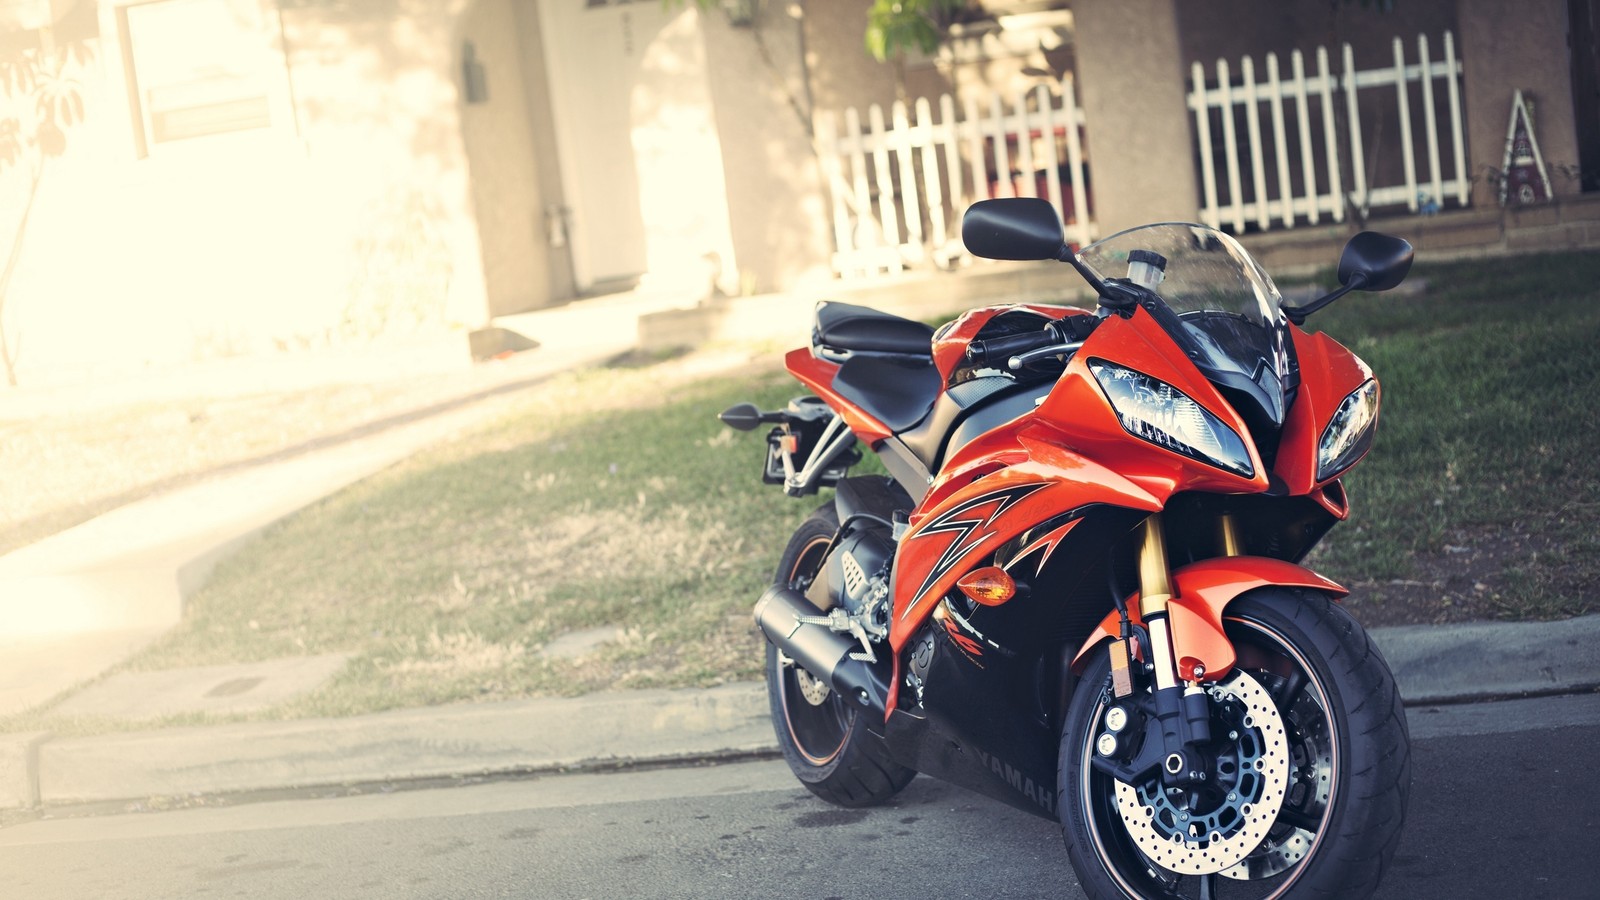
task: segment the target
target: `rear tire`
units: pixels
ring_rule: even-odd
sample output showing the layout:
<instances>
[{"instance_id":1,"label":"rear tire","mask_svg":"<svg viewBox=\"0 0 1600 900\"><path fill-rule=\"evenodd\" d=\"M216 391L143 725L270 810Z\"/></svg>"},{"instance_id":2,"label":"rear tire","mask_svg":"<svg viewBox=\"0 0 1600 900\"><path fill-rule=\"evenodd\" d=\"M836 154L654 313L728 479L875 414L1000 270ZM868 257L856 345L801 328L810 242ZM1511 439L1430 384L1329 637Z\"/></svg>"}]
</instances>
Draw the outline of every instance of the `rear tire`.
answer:
<instances>
[{"instance_id":1,"label":"rear tire","mask_svg":"<svg viewBox=\"0 0 1600 900\"><path fill-rule=\"evenodd\" d=\"M917 773L891 760L881 738L872 732L857 708L766 643L766 673L771 716L780 748L793 773L812 793L829 802L846 808L880 804L902 790ZM823 568L824 554L839 525L832 502L817 509L790 538L773 579L803 592Z\"/></svg>"},{"instance_id":2,"label":"rear tire","mask_svg":"<svg viewBox=\"0 0 1600 900\"><path fill-rule=\"evenodd\" d=\"M1375 891L1398 846L1410 788L1409 736L1401 699L1388 666L1361 626L1323 593L1269 587L1240 597L1224 613L1225 628L1239 653L1239 666L1269 691L1285 722L1292 753L1294 782L1272 829L1257 849L1239 865L1262 869L1241 881L1215 874L1179 876L1151 863L1131 837L1125 819L1114 795L1114 779L1088 765L1109 697L1109 659L1103 650L1096 653L1071 702L1060 745L1059 813L1070 856L1086 894L1095 900L1135 897L1366 897Z\"/></svg>"}]
</instances>

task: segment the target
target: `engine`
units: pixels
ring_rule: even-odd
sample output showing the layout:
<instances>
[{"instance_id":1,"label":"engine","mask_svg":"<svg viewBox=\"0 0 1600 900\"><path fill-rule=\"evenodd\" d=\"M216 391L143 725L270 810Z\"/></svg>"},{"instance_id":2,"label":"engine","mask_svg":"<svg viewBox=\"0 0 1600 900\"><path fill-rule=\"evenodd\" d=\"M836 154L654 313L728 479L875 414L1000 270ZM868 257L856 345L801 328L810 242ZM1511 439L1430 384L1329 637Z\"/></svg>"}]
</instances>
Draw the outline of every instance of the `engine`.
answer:
<instances>
[{"instance_id":1,"label":"engine","mask_svg":"<svg viewBox=\"0 0 1600 900\"><path fill-rule=\"evenodd\" d=\"M863 523L858 519L840 540L825 562L823 574L830 608L842 610L853 621L859 624L866 637L873 642L882 641L887 635L889 620L889 580L895 544L888 528Z\"/></svg>"}]
</instances>

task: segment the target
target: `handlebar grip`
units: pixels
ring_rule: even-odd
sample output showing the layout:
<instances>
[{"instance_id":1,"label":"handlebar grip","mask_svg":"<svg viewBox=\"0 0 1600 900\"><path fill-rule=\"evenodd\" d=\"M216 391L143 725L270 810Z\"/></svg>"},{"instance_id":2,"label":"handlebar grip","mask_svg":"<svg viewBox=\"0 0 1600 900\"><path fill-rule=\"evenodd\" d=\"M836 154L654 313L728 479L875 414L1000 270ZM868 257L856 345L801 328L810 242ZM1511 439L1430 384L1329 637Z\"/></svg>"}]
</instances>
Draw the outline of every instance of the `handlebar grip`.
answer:
<instances>
[{"instance_id":1,"label":"handlebar grip","mask_svg":"<svg viewBox=\"0 0 1600 900\"><path fill-rule=\"evenodd\" d=\"M979 365L1002 365L1011 357L1033 350L1053 345L1061 341L1053 322L1040 331L1003 336L983 341L973 341L967 346L966 357L969 363Z\"/></svg>"}]
</instances>

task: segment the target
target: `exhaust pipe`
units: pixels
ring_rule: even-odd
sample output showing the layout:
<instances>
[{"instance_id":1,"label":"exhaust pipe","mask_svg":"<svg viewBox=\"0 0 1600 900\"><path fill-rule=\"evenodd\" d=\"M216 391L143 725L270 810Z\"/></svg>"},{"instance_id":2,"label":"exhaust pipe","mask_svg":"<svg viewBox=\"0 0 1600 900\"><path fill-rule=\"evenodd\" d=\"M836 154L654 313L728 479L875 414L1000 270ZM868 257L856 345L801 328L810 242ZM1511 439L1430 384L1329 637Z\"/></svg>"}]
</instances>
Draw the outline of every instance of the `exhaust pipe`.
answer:
<instances>
[{"instance_id":1,"label":"exhaust pipe","mask_svg":"<svg viewBox=\"0 0 1600 900\"><path fill-rule=\"evenodd\" d=\"M874 665L848 657L860 647L857 642L823 625L801 621L803 617L820 617L824 615L802 594L787 586L774 584L762 594L755 607L755 620L769 641L807 671L859 705L882 715L887 707L888 681Z\"/></svg>"}]
</instances>

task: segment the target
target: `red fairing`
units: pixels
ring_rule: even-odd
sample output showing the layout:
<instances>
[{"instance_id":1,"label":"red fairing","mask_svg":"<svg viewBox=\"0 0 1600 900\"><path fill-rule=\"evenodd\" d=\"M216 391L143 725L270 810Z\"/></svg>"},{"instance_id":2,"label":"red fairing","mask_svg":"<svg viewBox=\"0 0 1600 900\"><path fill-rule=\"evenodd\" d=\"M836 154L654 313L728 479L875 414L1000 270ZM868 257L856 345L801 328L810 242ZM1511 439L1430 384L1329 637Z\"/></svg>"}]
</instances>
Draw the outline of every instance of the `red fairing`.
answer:
<instances>
[{"instance_id":1,"label":"red fairing","mask_svg":"<svg viewBox=\"0 0 1600 900\"><path fill-rule=\"evenodd\" d=\"M1256 450L1249 447L1256 477L1247 479L1180 455L1127 434L1087 365L1089 359L1100 358L1141 371L1177 387L1248 440L1248 429L1212 386L1170 343L1158 325L1141 310L1128 319L1109 318L1091 335L1036 412L995 429L952 454L921 503L896 559L890 644L899 651L958 579L1004 542L1062 511L1099 503L1154 512L1162 508L1171 494L1188 489L1248 494L1267 490L1269 478ZM1115 462L1115 470L1098 461Z\"/></svg>"},{"instance_id":2,"label":"red fairing","mask_svg":"<svg viewBox=\"0 0 1600 900\"><path fill-rule=\"evenodd\" d=\"M1244 592L1269 585L1303 587L1343 597L1349 592L1341 585L1298 565L1275 559L1243 556L1205 560L1171 572L1174 595L1167 605L1172 641L1180 676L1188 680L1220 680L1230 672L1236 660L1234 648L1224 633L1222 619L1226 606ZM1081 673L1093 648L1120 635L1120 621L1117 611L1110 612L1081 647L1072 664L1073 671ZM1140 625L1138 594L1126 600L1130 620ZM1196 665L1203 666L1203 676L1195 677Z\"/></svg>"},{"instance_id":3,"label":"red fairing","mask_svg":"<svg viewBox=\"0 0 1600 900\"><path fill-rule=\"evenodd\" d=\"M1040 419L1071 424L1071 446L1088 457L1112 463L1121 475L1162 499L1182 490L1200 490L1218 493L1255 493L1265 491L1270 481L1244 422L1213 386L1182 354L1149 315L1140 309L1130 319L1108 318L1074 356L1066 371L1039 410ZM1088 367L1092 359L1102 359L1154 377L1177 388L1236 432L1248 447L1255 476L1248 479L1182 456L1128 434Z\"/></svg>"},{"instance_id":4,"label":"red fairing","mask_svg":"<svg viewBox=\"0 0 1600 900\"><path fill-rule=\"evenodd\" d=\"M1316 480L1318 446L1322 433L1345 398L1373 376L1371 369L1353 353L1323 333L1309 334L1291 324L1289 331L1293 341L1302 377L1298 395L1286 418L1275 470L1292 495L1312 494L1320 486ZM1329 507L1340 519L1346 514L1341 491Z\"/></svg>"},{"instance_id":5,"label":"red fairing","mask_svg":"<svg viewBox=\"0 0 1600 900\"><path fill-rule=\"evenodd\" d=\"M839 371L839 365L815 357L809 348L800 348L789 352L785 357L786 368L799 381L821 398L844 419L845 423L859 439L870 446L890 436L893 432L886 426L839 395L832 386L834 375Z\"/></svg>"},{"instance_id":6,"label":"red fairing","mask_svg":"<svg viewBox=\"0 0 1600 900\"><path fill-rule=\"evenodd\" d=\"M1017 450L993 462L1006 468L969 482L932 507L925 501L922 514L902 541L894 563L894 599L889 641L896 652L903 648L945 594L952 590L957 580L1006 541L1061 512L1096 502L1154 511L1160 508L1161 502L1116 473L1050 443L1024 435L1013 435Z\"/></svg>"}]
</instances>

